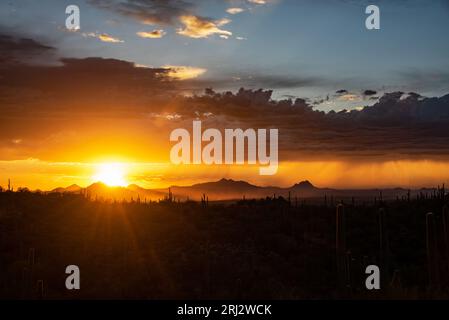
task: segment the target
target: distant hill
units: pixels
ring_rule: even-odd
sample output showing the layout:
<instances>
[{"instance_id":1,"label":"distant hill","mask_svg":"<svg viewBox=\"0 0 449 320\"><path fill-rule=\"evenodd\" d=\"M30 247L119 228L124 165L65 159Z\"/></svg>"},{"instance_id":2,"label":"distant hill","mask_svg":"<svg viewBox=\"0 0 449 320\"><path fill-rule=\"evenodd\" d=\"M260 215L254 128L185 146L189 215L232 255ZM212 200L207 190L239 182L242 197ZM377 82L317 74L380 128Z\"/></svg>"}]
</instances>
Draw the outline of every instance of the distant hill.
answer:
<instances>
[{"instance_id":1,"label":"distant hill","mask_svg":"<svg viewBox=\"0 0 449 320\"><path fill-rule=\"evenodd\" d=\"M319 198L350 199L353 197L359 199L375 199L373 198L393 199L397 197L406 197L408 193L407 189L400 188L380 189L341 189L319 188L314 186L311 182L307 180L299 182L289 187L284 188L273 186L259 186L251 184L245 181L238 181L230 179L221 179L221 180L196 184L189 186L171 186L170 188L158 189L146 189L134 184L124 187L110 187L100 182L95 183L85 188L82 188L76 185L72 185L66 188L57 188L51 191L61 193L83 193L88 195L92 198L113 199L118 201L136 199L157 201L168 197L169 190L175 198L184 201L188 199L193 200L200 200L204 193L210 201L223 200L236 200L244 198L249 199L256 199L277 196L296 198ZM414 196L420 192L431 194L435 189L427 188L429 189L410 190L410 196Z\"/></svg>"},{"instance_id":2,"label":"distant hill","mask_svg":"<svg viewBox=\"0 0 449 320\"><path fill-rule=\"evenodd\" d=\"M67 192L68 193L74 193L79 192L83 189L81 187L75 184L73 184L65 188L60 187L52 190L51 192L63 193Z\"/></svg>"},{"instance_id":3,"label":"distant hill","mask_svg":"<svg viewBox=\"0 0 449 320\"><path fill-rule=\"evenodd\" d=\"M311 183L307 180L303 181L301 181L301 182L294 185L293 185L292 189L313 189L315 188L312 183Z\"/></svg>"},{"instance_id":4,"label":"distant hill","mask_svg":"<svg viewBox=\"0 0 449 320\"><path fill-rule=\"evenodd\" d=\"M170 188L172 193L183 198L189 197L191 199L200 199L204 193L211 200L219 200L240 199L244 196L251 197L260 197L262 192L265 188L253 185L245 181L237 181L230 179L222 179L215 182L210 182L195 184L191 186L173 186Z\"/></svg>"},{"instance_id":5,"label":"distant hill","mask_svg":"<svg viewBox=\"0 0 449 320\"><path fill-rule=\"evenodd\" d=\"M85 188L82 188L76 185L72 185L68 187L64 188L60 187L52 190L51 192L56 193L82 193L92 198L106 199L111 200L115 200L119 201L126 200L128 201L132 199L136 200L140 198L143 202L146 198L146 200L150 200L154 201L162 199L166 196L165 192L156 191L142 188L136 185L130 185L127 187L110 187L105 184L100 182L96 182Z\"/></svg>"}]
</instances>

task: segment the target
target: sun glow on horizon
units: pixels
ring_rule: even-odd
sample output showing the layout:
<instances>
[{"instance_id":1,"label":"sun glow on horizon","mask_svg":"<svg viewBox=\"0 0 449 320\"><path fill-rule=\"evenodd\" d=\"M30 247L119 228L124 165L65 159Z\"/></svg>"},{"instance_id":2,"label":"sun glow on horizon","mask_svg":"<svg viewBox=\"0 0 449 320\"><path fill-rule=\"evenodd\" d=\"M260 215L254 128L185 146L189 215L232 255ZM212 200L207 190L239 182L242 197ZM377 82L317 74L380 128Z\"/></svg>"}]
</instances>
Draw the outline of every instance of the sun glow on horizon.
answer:
<instances>
[{"instance_id":1,"label":"sun glow on horizon","mask_svg":"<svg viewBox=\"0 0 449 320\"><path fill-rule=\"evenodd\" d=\"M121 163L102 163L97 166L95 174L91 177L94 182L101 182L109 186L127 186L128 184L126 178L126 174L125 165Z\"/></svg>"}]
</instances>

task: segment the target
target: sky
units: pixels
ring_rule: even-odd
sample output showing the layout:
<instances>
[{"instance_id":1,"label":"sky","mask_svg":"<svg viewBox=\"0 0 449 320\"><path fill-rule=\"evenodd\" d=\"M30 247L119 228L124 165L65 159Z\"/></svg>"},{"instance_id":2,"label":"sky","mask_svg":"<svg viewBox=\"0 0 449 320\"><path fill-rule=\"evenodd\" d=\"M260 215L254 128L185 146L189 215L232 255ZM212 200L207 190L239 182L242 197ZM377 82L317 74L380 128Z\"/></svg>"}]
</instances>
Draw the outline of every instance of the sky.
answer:
<instances>
[{"instance_id":1,"label":"sky","mask_svg":"<svg viewBox=\"0 0 449 320\"><path fill-rule=\"evenodd\" d=\"M187 66L205 70L200 78L216 82L215 89L233 89L245 87L276 89L276 98L285 95L322 98L340 89L349 89L357 95L368 89L378 91L414 91L424 95L443 95L448 86L449 44L445 39L449 28L449 3L443 0L424 1L420 0L374 1L381 10L381 30L370 31L365 28L367 2L344 0L314 1L268 0L258 4L247 0L235 1L113 1L90 0L78 1L20 1L3 1L0 5L2 28L15 34L40 40L57 48L58 56L78 58L92 56L115 58L149 66ZM201 36L178 32L185 26L180 18L183 14L211 21L223 21L219 31ZM80 7L81 31L71 34L65 31L65 7L74 3ZM106 34L123 42L105 42L85 34ZM136 32L151 32L161 29L160 38L141 38ZM336 106L329 103L320 105L326 110ZM230 8L244 10L233 14L226 12Z\"/></svg>"},{"instance_id":2,"label":"sky","mask_svg":"<svg viewBox=\"0 0 449 320\"><path fill-rule=\"evenodd\" d=\"M45 189L77 183L84 186L92 182L99 162L127 162L127 181L151 187L185 184L225 177L248 180L257 184L288 185L306 178L323 186L344 187L403 186L431 186L449 179L448 159L448 135L449 43L446 39L449 28L449 2L444 0L351 1L261 0L115 0L43 1L17 0L0 2L0 111L0 177L10 176L19 185ZM278 175L271 177L259 177L252 168L216 166L176 167L169 163L169 131L180 126L189 128L193 119L201 119L205 124L216 127L279 128L281 165ZM380 30L367 30L365 8L372 2L380 7ZM80 8L80 30L67 31L65 8L73 3ZM202 97L205 87L214 89Z\"/></svg>"}]
</instances>

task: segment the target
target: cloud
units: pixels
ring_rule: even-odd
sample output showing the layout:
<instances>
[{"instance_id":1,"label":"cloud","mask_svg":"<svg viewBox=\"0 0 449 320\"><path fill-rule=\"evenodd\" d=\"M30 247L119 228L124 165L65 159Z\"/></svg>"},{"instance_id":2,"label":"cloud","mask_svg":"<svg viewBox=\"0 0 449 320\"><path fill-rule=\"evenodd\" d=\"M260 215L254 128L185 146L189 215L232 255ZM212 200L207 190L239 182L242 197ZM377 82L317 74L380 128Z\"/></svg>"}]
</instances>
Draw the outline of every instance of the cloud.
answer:
<instances>
[{"instance_id":1,"label":"cloud","mask_svg":"<svg viewBox=\"0 0 449 320\"><path fill-rule=\"evenodd\" d=\"M307 86L323 80L296 76L254 74L250 78L239 74L239 79L208 79L200 76L207 70L188 66L140 67L132 62L94 57L81 59L62 58L59 65L41 65L18 63L2 64L0 75L0 159L15 159L38 158L47 160L82 161L81 157L96 154L125 154L139 159L148 155L149 145L156 146L152 155L168 155L168 134L173 128L190 127L193 119L202 118L205 127L224 128L278 128L280 133L279 142L280 159L305 161L309 159L340 158L361 160L426 158L430 159L449 158L449 96L426 98L416 93L393 92L384 94L373 105L349 111L325 113L314 109L306 99L293 99L273 100L271 90L240 89L236 92L207 90L203 94L183 95L186 90L240 83L246 85L248 81L255 86ZM34 41L17 46L20 41L3 38L2 50L10 57L20 56L23 47L39 49L33 51L37 56L51 48ZM351 94L342 89L341 96ZM109 141L114 141L114 145L108 146Z\"/></svg>"},{"instance_id":2,"label":"cloud","mask_svg":"<svg viewBox=\"0 0 449 320\"><path fill-rule=\"evenodd\" d=\"M163 67L167 69L166 75L171 78L173 79L180 80L184 80L193 79L198 77L205 73L207 70L203 68L194 67L186 66L176 66L168 65Z\"/></svg>"},{"instance_id":3,"label":"cloud","mask_svg":"<svg viewBox=\"0 0 449 320\"><path fill-rule=\"evenodd\" d=\"M231 21L231 20L227 18L223 18L223 19L218 20L215 22L217 26L221 26L220 27L230 23Z\"/></svg>"},{"instance_id":4,"label":"cloud","mask_svg":"<svg viewBox=\"0 0 449 320\"><path fill-rule=\"evenodd\" d=\"M113 11L119 14L135 19L143 24L154 25L167 25L177 27L177 33L181 35L193 38L206 38L211 35L216 34L226 37L230 37L232 32L220 28L231 21L225 18L219 20L215 20L201 16L196 13L198 10L197 6L200 1L193 2L182 0L89 0L90 3L102 9ZM139 36L147 35L150 39L153 34L149 34L141 32ZM231 8L236 14L239 8ZM154 38L159 37L160 33L155 33ZM181 23L182 27L178 27Z\"/></svg>"},{"instance_id":5,"label":"cloud","mask_svg":"<svg viewBox=\"0 0 449 320\"><path fill-rule=\"evenodd\" d=\"M34 157L50 159L64 157L76 157L96 150L104 144L103 139L114 139L122 142L125 154L144 153L150 137L152 141L163 140L174 127L190 127L192 119L201 118L204 122L204 127L225 128L278 128L280 132L280 155L283 160L294 159L298 160L319 159L325 157L359 159L386 159L424 157L428 158L449 157L449 95L438 98L423 98L416 94L391 93L383 95L373 106L347 112L328 112L316 111L303 99L272 100L270 90L248 90L242 89L235 93L225 92L220 93L210 89L203 94L188 97L180 95L184 82L188 88L202 71L186 67L170 66L163 68L138 68L133 63L112 59L90 58L86 59L62 59L62 66L11 66L8 71L4 69L0 72L0 122L4 124L0 129L0 150L3 158ZM52 155L59 149L65 151L58 155ZM129 140L136 149L130 150ZM21 143L11 143L19 138Z\"/></svg>"},{"instance_id":6,"label":"cloud","mask_svg":"<svg viewBox=\"0 0 449 320\"><path fill-rule=\"evenodd\" d=\"M349 94L344 94L338 97L338 100L345 101L354 101L361 100L361 99L358 95L354 94L351 94L347 93Z\"/></svg>"},{"instance_id":7,"label":"cloud","mask_svg":"<svg viewBox=\"0 0 449 320\"><path fill-rule=\"evenodd\" d=\"M265 0L248 0L248 2L253 4L262 5L266 4L268 2Z\"/></svg>"},{"instance_id":8,"label":"cloud","mask_svg":"<svg viewBox=\"0 0 449 320\"><path fill-rule=\"evenodd\" d=\"M178 18L183 15L190 14L195 7L191 2L180 0L125 0L121 1L107 0L89 0L92 4L103 9L114 11L122 15L130 17L139 21L142 23L147 24L173 25L177 23Z\"/></svg>"},{"instance_id":9,"label":"cloud","mask_svg":"<svg viewBox=\"0 0 449 320\"><path fill-rule=\"evenodd\" d=\"M54 53L55 48L40 43L35 40L27 38L19 38L7 35L0 34L0 63L4 64L9 63L18 63L28 61L35 59L39 56L44 55L48 55Z\"/></svg>"},{"instance_id":10,"label":"cloud","mask_svg":"<svg viewBox=\"0 0 449 320\"><path fill-rule=\"evenodd\" d=\"M136 33L139 37L146 38L153 38L151 39L161 38L166 34L164 30L160 29L156 29L150 32L142 31Z\"/></svg>"},{"instance_id":11,"label":"cloud","mask_svg":"<svg viewBox=\"0 0 449 320\"><path fill-rule=\"evenodd\" d=\"M449 95L438 98L423 98L415 94L405 95L399 92L386 94L374 105L357 110L327 113L316 111L302 99L275 101L271 100L271 91L257 90L241 90L236 94L209 92L210 100L208 109L218 119L225 113L228 117L240 119L243 127L274 127L279 129L283 136L280 142L283 155L297 159L309 159L327 155L333 158L380 158L401 158L449 156L449 132L443 128L449 125ZM211 108L212 105L222 106L226 104L226 108L221 107ZM198 107L198 101L196 105L199 112L206 111Z\"/></svg>"},{"instance_id":12,"label":"cloud","mask_svg":"<svg viewBox=\"0 0 449 320\"><path fill-rule=\"evenodd\" d=\"M231 7L226 10L227 13L232 14L234 15L245 11L243 8L235 7Z\"/></svg>"},{"instance_id":13,"label":"cloud","mask_svg":"<svg viewBox=\"0 0 449 320\"><path fill-rule=\"evenodd\" d=\"M101 41L106 42L117 43L121 43L125 41L119 39L103 33L104 34L100 34L98 37Z\"/></svg>"},{"instance_id":14,"label":"cloud","mask_svg":"<svg viewBox=\"0 0 449 320\"><path fill-rule=\"evenodd\" d=\"M91 37L96 38L101 41L103 42L114 43L123 43L124 41L120 39L109 35L105 33L101 33L89 32L87 33L83 33L81 34L85 37Z\"/></svg>"},{"instance_id":15,"label":"cloud","mask_svg":"<svg viewBox=\"0 0 449 320\"><path fill-rule=\"evenodd\" d=\"M407 85L407 87L414 89L427 90L446 90L449 86L449 71L443 69L439 70L427 70L412 69L408 70L405 70L399 73L400 80Z\"/></svg>"},{"instance_id":16,"label":"cloud","mask_svg":"<svg viewBox=\"0 0 449 320\"><path fill-rule=\"evenodd\" d=\"M372 96L377 94L377 91L373 90L365 90L363 93L363 95L368 96Z\"/></svg>"},{"instance_id":17,"label":"cloud","mask_svg":"<svg viewBox=\"0 0 449 320\"><path fill-rule=\"evenodd\" d=\"M205 18L189 15L187 16L181 16L180 20L184 27L178 29L177 33L181 35L193 38L206 38L211 35L218 34L218 35L231 36L232 32L218 28L230 21L226 20L212 21Z\"/></svg>"}]
</instances>

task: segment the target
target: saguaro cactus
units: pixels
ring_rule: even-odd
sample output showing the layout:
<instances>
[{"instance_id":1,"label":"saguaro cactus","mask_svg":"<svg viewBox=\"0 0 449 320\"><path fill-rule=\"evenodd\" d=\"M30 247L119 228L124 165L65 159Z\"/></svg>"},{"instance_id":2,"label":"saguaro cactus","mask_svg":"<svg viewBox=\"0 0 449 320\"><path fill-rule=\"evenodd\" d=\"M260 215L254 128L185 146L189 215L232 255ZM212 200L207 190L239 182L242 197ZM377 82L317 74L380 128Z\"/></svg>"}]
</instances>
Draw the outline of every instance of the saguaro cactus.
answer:
<instances>
[{"instance_id":1,"label":"saguaro cactus","mask_svg":"<svg viewBox=\"0 0 449 320\"><path fill-rule=\"evenodd\" d=\"M444 249L444 253L446 261L446 275L449 271L449 209L447 205L444 205L443 208L442 213L443 231ZM444 186L443 184L443 188L444 190Z\"/></svg>"},{"instance_id":2,"label":"saguaro cactus","mask_svg":"<svg viewBox=\"0 0 449 320\"><path fill-rule=\"evenodd\" d=\"M338 288L343 288L345 285L345 273L346 275L345 268L346 240L345 219L344 207L343 204L338 204L336 210L336 255Z\"/></svg>"},{"instance_id":3,"label":"saguaro cactus","mask_svg":"<svg viewBox=\"0 0 449 320\"><path fill-rule=\"evenodd\" d=\"M443 227L444 239L446 250L449 250L449 210L447 205L444 205L443 208L442 213Z\"/></svg>"},{"instance_id":4,"label":"saguaro cactus","mask_svg":"<svg viewBox=\"0 0 449 320\"><path fill-rule=\"evenodd\" d=\"M44 280L38 280L37 283L37 298L39 299L43 299L44 297Z\"/></svg>"},{"instance_id":5,"label":"saguaro cactus","mask_svg":"<svg viewBox=\"0 0 449 320\"><path fill-rule=\"evenodd\" d=\"M353 280L352 278L353 276L352 272L354 259L353 260L352 254L350 250L348 250L345 255L345 259L344 261L345 265L344 282L345 288L349 294L351 292Z\"/></svg>"},{"instance_id":6,"label":"saguaro cactus","mask_svg":"<svg viewBox=\"0 0 449 320\"><path fill-rule=\"evenodd\" d=\"M439 282L439 276L438 253L437 232L436 225L435 216L432 212L426 213L426 243L428 266L428 271L429 285L432 287L438 286Z\"/></svg>"},{"instance_id":7,"label":"saguaro cactus","mask_svg":"<svg viewBox=\"0 0 449 320\"><path fill-rule=\"evenodd\" d=\"M378 212L379 237L379 258L380 262L381 282L381 287L384 287L384 284L386 284L389 277L389 244L387 231L386 216L386 212L384 208L380 208Z\"/></svg>"},{"instance_id":8,"label":"saguaro cactus","mask_svg":"<svg viewBox=\"0 0 449 320\"><path fill-rule=\"evenodd\" d=\"M345 219L344 214L344 205L342 204L338 204L336 210L336 242L337 252L343 251L341 252L345 253L346 249Z\"/></svg>"},{"instance_id":9,"label":"saguaro cactus","mask_svg":"<svg viewBox=\"0 0 449 320\"><path fill-rule=\"evenodd\" d=\"M401 278L401 274L399 269L395 269L391 280L389 286L396 289L400 289L402 287Z\"/></svg>"},{"instance_id":10,"label":"saguaro cactus","mask_svg":"<svg viewBox=\"0 0 449 320\"><path fill-rule=\"evenodd\" d=\"M33 267L35 263L35 250L34 248L30 248L28 254L28 265L31 267Z\"/></svg>"},{"instance_id":11,"label":"saguaro cactus","mask_svg":"<svg viewBox=\"0 0 449 320\"><path fill-rule=\"evenodd\" d=\"M201 203L203 207L207 207L208 205L208 196L205 196L207 195L203 193L201 200Z\"/></svg>"},{"instance_id":12,"label":"saguaro cactus","mask_svg":"<svg viewBox=\"0 0 449 320\"><path fill-rule=\"evenodd\" d=\"M30 276L29 271L27 267L23 267L21 271L21 292L22 298L26 298L26 297L28 294L29 289L30 285Z\"/></svg>"}]
</instances>

